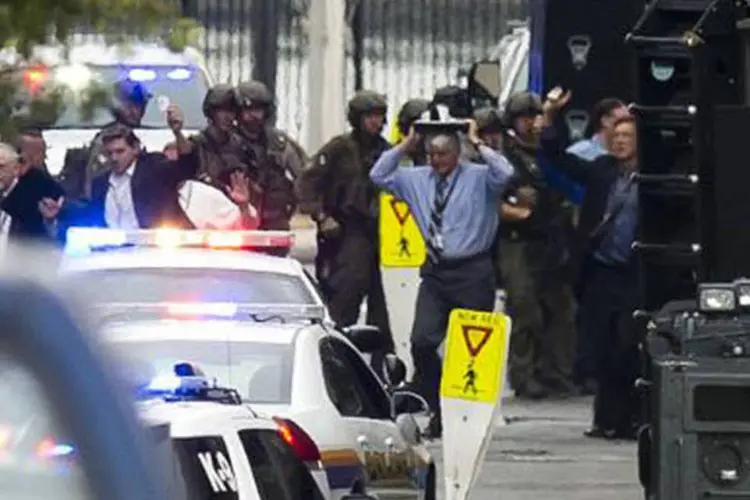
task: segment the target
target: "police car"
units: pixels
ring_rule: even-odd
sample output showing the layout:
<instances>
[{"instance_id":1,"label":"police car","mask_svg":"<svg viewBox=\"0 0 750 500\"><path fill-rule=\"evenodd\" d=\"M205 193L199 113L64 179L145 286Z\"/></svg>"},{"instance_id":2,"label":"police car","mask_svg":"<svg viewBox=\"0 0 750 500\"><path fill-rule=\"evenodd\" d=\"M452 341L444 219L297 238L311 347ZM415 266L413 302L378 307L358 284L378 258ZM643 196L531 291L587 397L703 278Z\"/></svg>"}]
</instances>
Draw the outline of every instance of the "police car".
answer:
<instances>
[{"instance_id":1,"label":"police car","mask_svg":"<svg viewBox=\"0 0 750 500\"><path fill-rule=\"evenodd\" d=\"M291 247L295 236L289 232L259 231L182 231L166 229L129 231L95 228L72 228L68 230L65 254L60 269L66 283L88 304L125 303L149 303L191 301L322 306L323 302L314 279L297 260L289 258L275 257L247 250L275 247Z\"/></svg>"},{"instance_id":2,"label":"police car","mask_svg":"<svg viewBox=\"0 0 750 500\"><path fill-rule=\"evenodd\" d=\"M173 476L166 481L178 498L256 500L324 500L331 497L325 481L321 483L322 491L303 462L299 459L290 445L301 436L294 422L261 417L249 407L243 404L234 390L215 386L192 364L180 363L137 388L138 414L148 430L156 452L167 466L171 458Z\"/></svg>"},{"instance_id":3,"label":"police car","mask_svg":"<svg viewBox=\"0 0 750 500\"><path fill-rule=\"evenodd\" d=\"M48 169L52 175L58 175L62 170L66 153L70 149L88 146L98 130L114 121L109 107L96 108L90 117L82 113L80 93L92 84L112 88L117 82L130 81L141 84L152 96L137 134L145 148L150 151L161 151L174 137L165 122L165 110L169 104L177 104L185 115L185 135L191 135L205 126L206 122L202 112L201 103L207 91L214 83L202 55L192 47L175 53L163 45L152 43L134 43L126 45L108 45L104 41L94 42L89 41L71 45L67 58L61 46L40 46L35 48L30 60L35 62L24 70L23 81L30 90L47 82L72 90L64 102L63 111L54 123L46 124L43 134L48 147Z\"/></svg>"},{"instance_id":4,"label":"police car","mask_svg":"<svg viewBox=\"0 0 750 500\"><path fill-rule=\"evenodd\" d=\"M303 437L290 440L299 458L308 464L314 473L320 466L335 499L363 489L381 499L435 499L435 465L420 437L419 428L412 414L396 411L399 401L414 396L408 393L385 389L359 351L377 347L377 331L353 328L346 337L325 324L323 307L242 305L182 302L144 305L112 305L100 308L100 331L103 339L125 366L137 367L139 373L157 374L184 360L191 360L224 385L235 387L242 399L258 412L295 422L304 432ZM388 372L393 387L399 384L404 374Z\"/></svg>"}]
</instances>

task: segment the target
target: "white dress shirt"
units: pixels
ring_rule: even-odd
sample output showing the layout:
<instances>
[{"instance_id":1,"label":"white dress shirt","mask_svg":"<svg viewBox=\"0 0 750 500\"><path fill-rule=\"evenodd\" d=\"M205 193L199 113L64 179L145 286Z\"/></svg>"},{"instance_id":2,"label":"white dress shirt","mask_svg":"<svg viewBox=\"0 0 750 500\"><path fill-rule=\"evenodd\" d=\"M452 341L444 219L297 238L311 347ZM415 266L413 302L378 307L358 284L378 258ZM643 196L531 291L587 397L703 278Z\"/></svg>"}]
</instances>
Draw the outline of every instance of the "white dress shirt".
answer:
<instances>
[{"instance_id":1,"label":"white dress shirt","mask_svg":"<svg viewBox=\"0 0 750 500\"><path fill-rule=\"evenodd\" d=\"M114 172L111 172L109 178L109 186L105 200L105 220L108 227L127 230L132 230L140 228L133 204L131 184L133 175L136 167L134 162L123 174L118 175Z\"/></svg>"},{"instance_id":2,"label":"white dress shirt","mask_svg":"<svg viewBox=\"0 0 750 500\"><path fill-rule=\"evenodd\" d=\"M248 230L257 228L257 224L253 227L243 227L242 215L237 205L220 190L202 182L190 180L184 183L179 192L179 202L186 215L197 229L212 229L219 230L244 229ZM253 206L249 205L251 217L257 220L257 212Z\"/></svg>"},{"instance_id":3,"label":"white dress shirt","mask_svg":"<svg viewBox=\"0 0 750 500\"><path fill-rule=\"evenodd\" d=\"M6 255L9 241L9 237L12 221L12 217L6 212L0 209L0 255ZM1 199L3 199L9 195L18 183L18 179L15 179L11 185L3 194Z\"/></svg>"}]
</instances>

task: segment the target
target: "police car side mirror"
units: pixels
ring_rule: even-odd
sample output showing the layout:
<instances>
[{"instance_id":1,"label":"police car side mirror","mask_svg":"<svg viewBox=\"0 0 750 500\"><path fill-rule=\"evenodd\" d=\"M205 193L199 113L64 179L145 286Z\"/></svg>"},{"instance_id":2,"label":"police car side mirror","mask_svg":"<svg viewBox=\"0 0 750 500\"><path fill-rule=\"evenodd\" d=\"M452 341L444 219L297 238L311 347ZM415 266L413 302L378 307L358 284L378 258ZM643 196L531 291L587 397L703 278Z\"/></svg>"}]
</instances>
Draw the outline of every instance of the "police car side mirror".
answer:
<instances>
[{"instance_id":1,"label":"police car side mirror","mask_svg":"<svg viewBox=\"0 0 750 500\"><path fill-rule=\"evenodd\" d=\"M378 327L371 325L352 325L339 329L343 334L361 353L370 354L384 348L384 340Z\"/></svg>"},{"instance_id":2,"label":"police car side mirror","mask_svg":"<svg viewBox=\"0 0 750 500\"><path fill-rule=\"evenodd\" d=\"M400 386L406 378L406 365L397 355L388 353L384 356L383 363L383 374L386 380L385 381L389 388L394 388Z\"/></svg>"}]
</instances>

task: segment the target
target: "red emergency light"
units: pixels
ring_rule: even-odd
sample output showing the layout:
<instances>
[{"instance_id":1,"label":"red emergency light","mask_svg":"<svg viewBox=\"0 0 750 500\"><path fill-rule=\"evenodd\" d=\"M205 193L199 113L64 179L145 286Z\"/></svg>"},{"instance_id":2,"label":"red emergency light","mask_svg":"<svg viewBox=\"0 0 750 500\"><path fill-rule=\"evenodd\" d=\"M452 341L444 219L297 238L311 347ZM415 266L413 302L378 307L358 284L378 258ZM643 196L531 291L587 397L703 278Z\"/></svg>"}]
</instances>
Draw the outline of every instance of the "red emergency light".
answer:
<instances>
[{"instance_id":1,"label":"red emergency light","mask_svg":"<svg viewBox=\"0 0 750 500\"><path fill-rule=\"evenodd\" d=\"M38 93L41 88L47 80L48 76L48 68L40 66L34 66L36 67L31 67L25 70L23 76L23 85L30 93L34 94Z\"/></svg>"}]
</instances>

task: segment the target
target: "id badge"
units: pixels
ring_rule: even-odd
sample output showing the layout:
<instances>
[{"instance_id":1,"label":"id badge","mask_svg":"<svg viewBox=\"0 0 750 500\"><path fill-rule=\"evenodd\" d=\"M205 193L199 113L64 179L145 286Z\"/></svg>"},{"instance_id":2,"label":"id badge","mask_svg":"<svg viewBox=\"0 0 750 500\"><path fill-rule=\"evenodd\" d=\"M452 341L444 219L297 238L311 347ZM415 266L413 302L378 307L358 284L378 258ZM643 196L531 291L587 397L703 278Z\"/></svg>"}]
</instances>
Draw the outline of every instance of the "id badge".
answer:
<instances>
[{"instance_id":1,"label":"id badge","mask_svg":"<svg viewBox=\"0 0 750 500\"><path fill-rule=\"evenodd\" d=\"M443 238L441 234L437 234L435 237L435 242L437 249L442 251L444 248L443 242Z\"/></svg>"}]
</instances>

